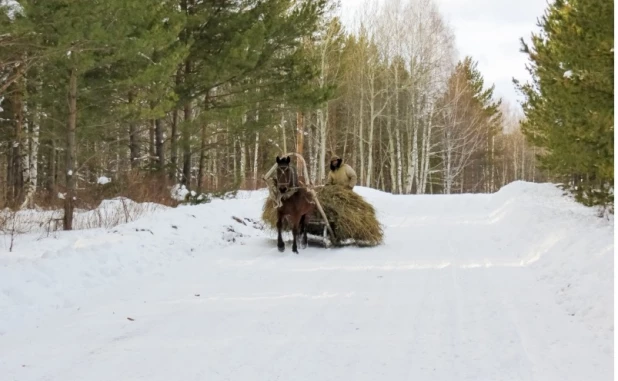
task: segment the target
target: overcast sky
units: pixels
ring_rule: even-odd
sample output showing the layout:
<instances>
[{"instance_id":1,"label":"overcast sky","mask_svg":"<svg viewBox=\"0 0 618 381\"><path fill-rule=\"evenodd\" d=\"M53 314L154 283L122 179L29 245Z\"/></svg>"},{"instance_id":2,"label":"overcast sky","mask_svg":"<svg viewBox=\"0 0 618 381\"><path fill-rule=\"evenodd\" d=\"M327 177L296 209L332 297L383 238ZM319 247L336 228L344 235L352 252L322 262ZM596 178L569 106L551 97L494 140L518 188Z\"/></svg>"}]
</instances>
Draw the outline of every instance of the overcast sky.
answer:
<instances>
[{"instance_id":1,"label":"overcast sky","mask_svg":"<svg viewBox=\"0 0 618 381\"><path fill-rule=\"evenodd\" d=\"M541 17L547 5L546 0L434 0L440 9L442 14L454 32L458 51L460 58L466 55L471 55L477 62L487 84L494 83L496 86L496 95L504 98L514 105L522 98L512 84L512 77L525 81L530 78L525 68L528 59L525 54L519 52L520 46L520 36L529 43L531 32L538 32L537 19ZM341 4L341 16L344 23L351 22L354 14L364 1L358 0L339 0Z\"/></svg>"}]
</instances>

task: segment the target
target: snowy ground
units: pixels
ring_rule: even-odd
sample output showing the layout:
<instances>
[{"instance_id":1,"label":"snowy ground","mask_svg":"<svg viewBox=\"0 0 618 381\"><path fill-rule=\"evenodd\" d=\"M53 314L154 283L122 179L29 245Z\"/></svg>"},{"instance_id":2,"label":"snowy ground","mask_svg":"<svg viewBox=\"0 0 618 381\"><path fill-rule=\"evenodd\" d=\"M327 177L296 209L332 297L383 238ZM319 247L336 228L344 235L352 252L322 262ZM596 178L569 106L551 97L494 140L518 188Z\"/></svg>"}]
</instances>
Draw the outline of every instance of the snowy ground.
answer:
<instances>
[{"instance_id":1,"label":"snowy ground","mask_svg":"<svg viewBox=\"0 0 618 381\"><path fill-rule=\"evenodd\" d=\"M556 187L518 182L493 195L395 196L359 187L358 192L375 205L385 226L385 245L376 248L306 249L297 254L277 252L275 236L234 220L232 216L258 220L265 192L244 192L235 200L217 200L205 205L158 210L134 222L113 228L56 233L46 238L36 234L18 236L12 253L7 252L7 236L0 243L0 380L40 380L408 380L612 380L613 371L613 221L597 218L594 211L564 198Z\"/></svg>"}]
</instances>

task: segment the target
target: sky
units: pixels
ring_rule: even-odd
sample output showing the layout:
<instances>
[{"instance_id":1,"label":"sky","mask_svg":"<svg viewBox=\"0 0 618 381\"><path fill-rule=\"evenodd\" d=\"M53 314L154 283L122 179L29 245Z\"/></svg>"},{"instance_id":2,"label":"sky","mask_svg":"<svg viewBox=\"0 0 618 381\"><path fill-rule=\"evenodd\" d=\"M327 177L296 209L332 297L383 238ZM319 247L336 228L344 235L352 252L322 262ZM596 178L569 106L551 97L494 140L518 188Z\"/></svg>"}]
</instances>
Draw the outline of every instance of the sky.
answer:
<instances>
[{"instance_id":1,"label":"sky","mask_svg":"<svg viewBox=\"0 0 618 381\"><path fill-rule=\"evenodd\" d=\"M530 43L531 32L538 32L537 21L543 14L547 6L547 0L434 0L446 21L454 32L459 58L469 55L478 62L478 67L483 75L487 86L495 84L495 94L515 106L523 99L512 83L513 76L524 83L531 78L526 70L527 56L520 52L520 37ZM339 0L341 5L340 14L343 24L351 23L355 13L359 10L364 1L360 0Z\"/></svg>"}]
</instances>

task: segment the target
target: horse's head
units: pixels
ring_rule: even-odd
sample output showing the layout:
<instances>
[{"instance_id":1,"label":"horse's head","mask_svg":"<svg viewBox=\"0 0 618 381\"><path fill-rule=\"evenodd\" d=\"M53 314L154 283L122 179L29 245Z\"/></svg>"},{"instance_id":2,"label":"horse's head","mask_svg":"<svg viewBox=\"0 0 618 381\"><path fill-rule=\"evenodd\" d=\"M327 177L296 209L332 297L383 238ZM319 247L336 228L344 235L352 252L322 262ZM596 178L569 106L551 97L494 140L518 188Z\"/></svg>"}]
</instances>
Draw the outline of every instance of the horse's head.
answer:
<instances>
[{"instance_id":1,"label":"horse's head","mask_svg":"<svg viewBox=\"0 0 618 381\"><path fill-rule=\"evenodd\" d=\"M289 156L280 159L278 155L276 159L277 167L277 175L276 177L278 190L282 193L286 192L291 188L295 186L295 178L293 168L290 167L290 160L291 160Z\"/></svg>"}]
</instances>

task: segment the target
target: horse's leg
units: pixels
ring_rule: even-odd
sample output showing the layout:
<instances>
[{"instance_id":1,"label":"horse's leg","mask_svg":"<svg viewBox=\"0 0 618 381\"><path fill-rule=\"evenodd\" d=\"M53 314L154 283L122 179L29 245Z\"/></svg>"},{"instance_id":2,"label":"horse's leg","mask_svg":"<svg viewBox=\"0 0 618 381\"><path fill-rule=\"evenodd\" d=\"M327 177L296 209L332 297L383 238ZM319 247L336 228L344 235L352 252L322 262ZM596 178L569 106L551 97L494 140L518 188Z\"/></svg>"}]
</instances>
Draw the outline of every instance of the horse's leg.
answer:
<instances>
[{"instance_id":1,"label":"horse's leg","mask_svg":"<svg viewBox=\"0 0 618 381\"><path fill-rule=\"evenodd\" d=\"M280 252L283 252L285 249L285 245L282 238L282 231L283 217L282 213L278 213L277 225L278 235L278 241L277 245Z\"/></svg>"},{"instance_id":2,"label":"horse's leg","mask_svg":"<svg viewBox=\"0 0 618 381\"><path fill-rule=\"evenodd\" d=\"M292 228L293 234L293 242L292 251L297 254L298 254L297 245L297 239L299 232L300 218L297 219L296 218L293 224L293 230Z\"/></svg>"},{"instance_id":3,"label":"horse's leg","mask_svg":"<svg viewBox=\"0 0 618 381\"><path fill-rule=\"evenodd\" d=\"M303 215L301 218L300 223L300 231L302 235L301 248L304 249L306 248L308 243L307 232L307 215Z\"/></svg>"}]
</instances>

